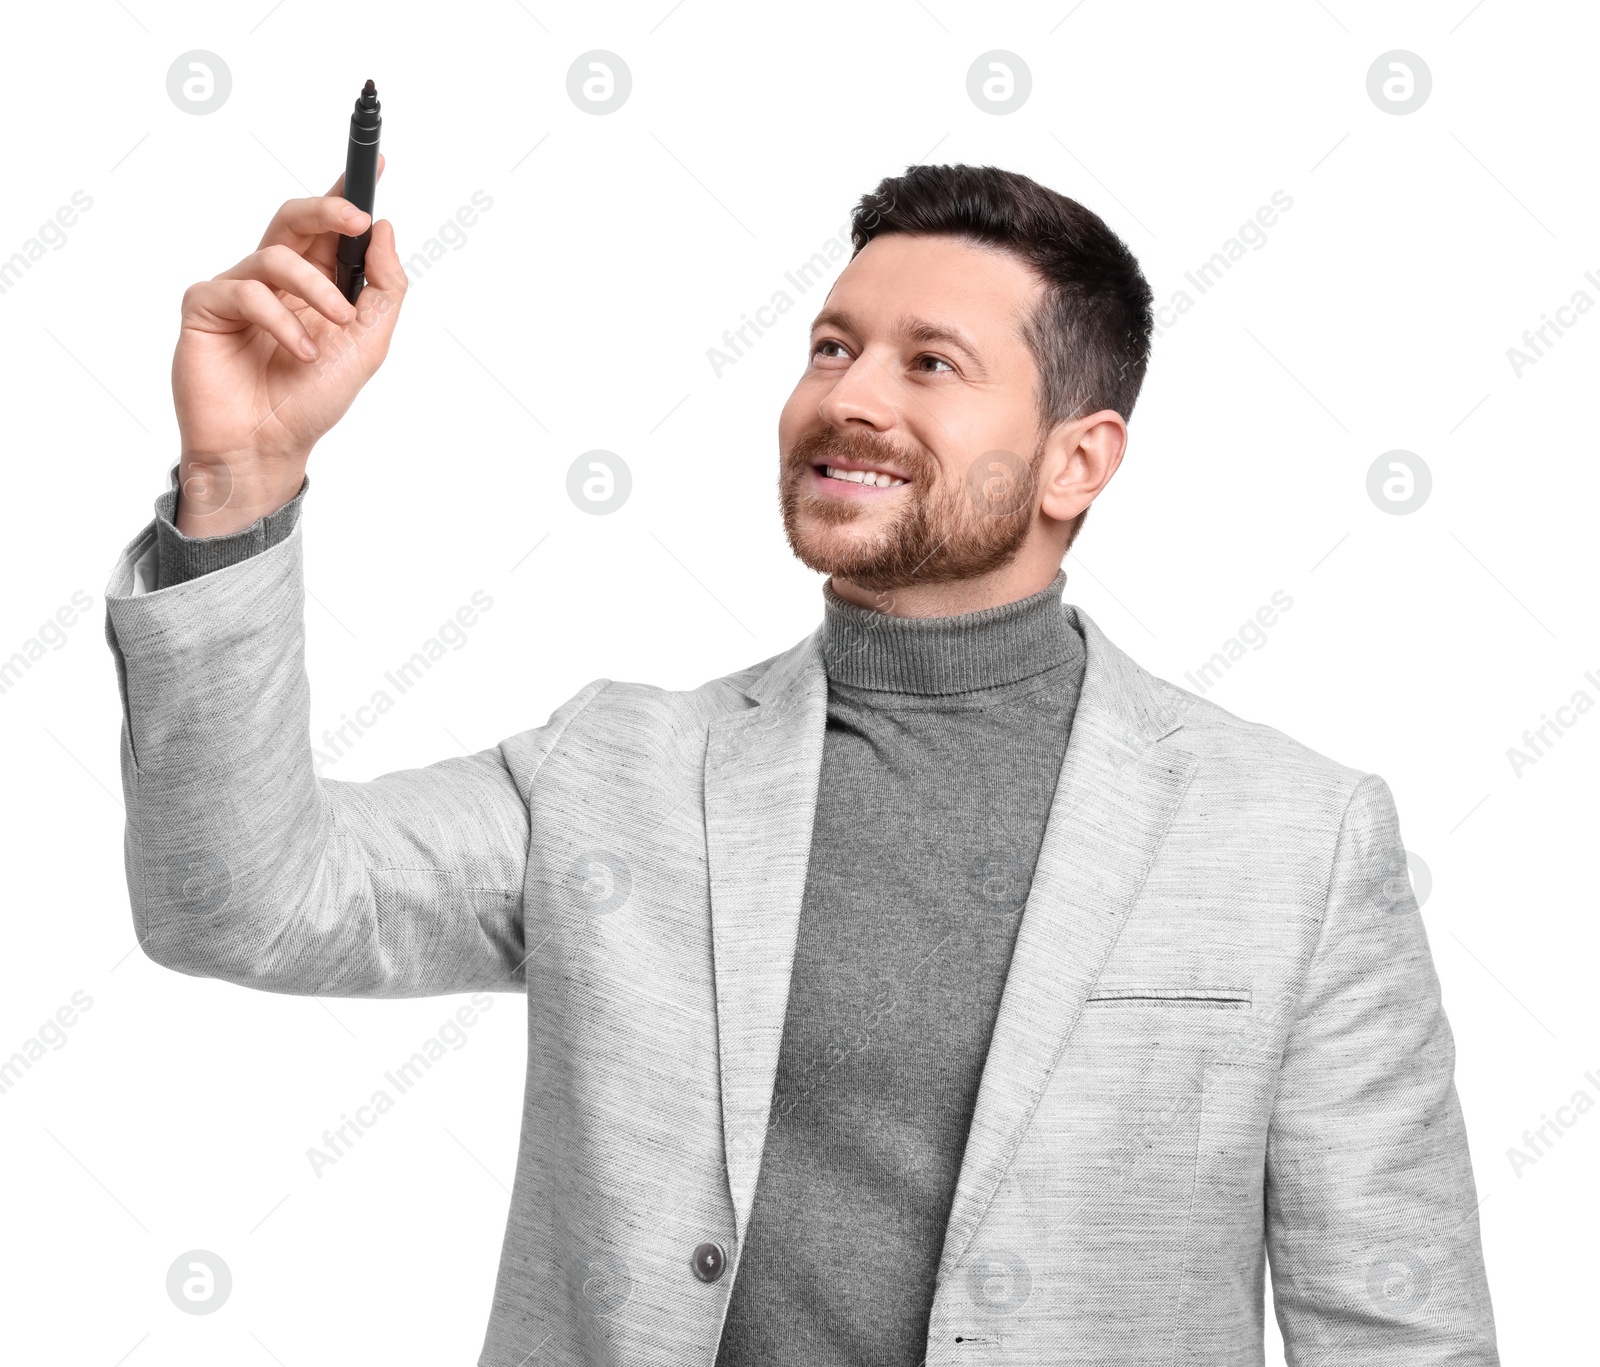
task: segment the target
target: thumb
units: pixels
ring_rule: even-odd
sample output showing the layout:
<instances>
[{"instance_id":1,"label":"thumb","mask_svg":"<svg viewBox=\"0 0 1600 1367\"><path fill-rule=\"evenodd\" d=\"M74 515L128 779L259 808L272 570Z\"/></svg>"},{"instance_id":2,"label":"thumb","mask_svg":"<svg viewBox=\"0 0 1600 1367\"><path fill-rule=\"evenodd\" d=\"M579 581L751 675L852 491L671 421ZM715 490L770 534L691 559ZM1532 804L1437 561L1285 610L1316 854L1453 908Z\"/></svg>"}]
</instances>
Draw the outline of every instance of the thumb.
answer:
<instances>
[{"instance_id":1,"label":"thumb","mask_svg":"<svg viewBox=\"0 0 1600 1367\"><path fill-rule=\"evenodd\" d=\"M366 285L396 296L396 304L405 293L409 282L399 258L392 223L385 218L373 222L365 259Z\"/></svg>"},{"instance_id":2,"label":"thumb","mask_svg":"<svg viewBox=\"0 0 1600 1367\"><path fill-rule=\"evenodd\" d=\"M365 259L365 284L356 302L357 314L355 320L345 326L346 334L353 334L363 354L375 365L386 353L409 283L397 253L392 224L387 220L378 220L373 224Z\"/></svg>"}]
</instances>

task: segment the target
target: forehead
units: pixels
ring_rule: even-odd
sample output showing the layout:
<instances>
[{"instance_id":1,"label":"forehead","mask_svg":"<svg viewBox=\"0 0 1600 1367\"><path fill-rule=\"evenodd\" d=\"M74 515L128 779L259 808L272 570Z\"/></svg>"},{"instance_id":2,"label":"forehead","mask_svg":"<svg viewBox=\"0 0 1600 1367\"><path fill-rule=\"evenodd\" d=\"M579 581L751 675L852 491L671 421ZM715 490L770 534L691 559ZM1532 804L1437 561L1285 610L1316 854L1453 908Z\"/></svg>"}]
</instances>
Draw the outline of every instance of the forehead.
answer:
<instances>
[{"instance_id":1,"label":"forehead","mask_svg":"<svg viewBox=\"0 0 1600 1367\"><path fill-rule=\"evenodd\" d=\"M820 316L846 315L854 327L863 333L888 336L908 317L964 330L978 345L995 350L1022 343L1020 324L1033 310L1044 291L1044 283L1031 266L1008 251L951 237L894 233L873 239L848 263L830 291Z\"/></svg>"}]
</instances>

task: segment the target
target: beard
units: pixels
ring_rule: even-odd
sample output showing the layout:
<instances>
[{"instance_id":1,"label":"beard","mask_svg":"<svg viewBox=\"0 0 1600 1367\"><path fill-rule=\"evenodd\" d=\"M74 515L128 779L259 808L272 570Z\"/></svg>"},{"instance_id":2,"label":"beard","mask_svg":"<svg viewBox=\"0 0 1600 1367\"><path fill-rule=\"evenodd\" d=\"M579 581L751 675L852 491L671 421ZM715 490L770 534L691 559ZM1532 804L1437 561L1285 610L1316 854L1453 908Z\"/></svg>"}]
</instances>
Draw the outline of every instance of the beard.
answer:
<instances>
[{"instance_id":1,"label":"beard","mask_svg":"<svg viewBox=\"0 0 1600 1367\"><path fill-rule=\"evenodd\" d=\"M933 458L866 430L823 427L802 437L789 452L780 454L779 498L785 534L793 553L808 567L880 593L915 585L964 581L998 570L1018 556L1034 521L1038 470L1044 454L1043 438L1029 460L1007 451L986 452L961 479L945 474ZM873 509L866 500L829 499L806 488L813 464L829 457L896 469L910 477L890 512Z\"/></svg>"}]
</instances>

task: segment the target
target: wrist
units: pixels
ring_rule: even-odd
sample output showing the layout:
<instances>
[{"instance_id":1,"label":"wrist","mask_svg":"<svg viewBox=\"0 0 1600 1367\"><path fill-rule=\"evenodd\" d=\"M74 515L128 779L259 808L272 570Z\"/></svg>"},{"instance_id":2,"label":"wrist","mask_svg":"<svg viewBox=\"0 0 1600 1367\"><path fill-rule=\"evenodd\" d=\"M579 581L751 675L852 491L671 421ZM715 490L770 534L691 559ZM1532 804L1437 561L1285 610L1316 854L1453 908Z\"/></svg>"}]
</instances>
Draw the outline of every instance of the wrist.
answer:
<instances>
[{"instance_id":1,"label":"wrist","mask_svg":"<svg viewBox=\"0 0 1600 1367\"><path fill-rule=\"evenodd\" d=\"M179 460L175 524L185 537L213 537L235 533L290 502L299 492L304 479L306 458L264 460L251 454L205 455L183 453Z\"/></svg>"}]
</instances>

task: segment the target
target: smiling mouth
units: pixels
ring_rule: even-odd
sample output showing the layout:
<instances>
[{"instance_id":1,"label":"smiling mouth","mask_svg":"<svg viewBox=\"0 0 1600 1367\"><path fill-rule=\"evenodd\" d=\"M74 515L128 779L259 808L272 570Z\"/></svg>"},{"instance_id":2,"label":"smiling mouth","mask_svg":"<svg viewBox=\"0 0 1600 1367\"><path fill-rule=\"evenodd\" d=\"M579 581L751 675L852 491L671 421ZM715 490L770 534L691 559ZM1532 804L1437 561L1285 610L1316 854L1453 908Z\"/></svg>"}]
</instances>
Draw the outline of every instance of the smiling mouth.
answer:
<instances>
[{"instance_id":1,"label":"smiling mouth","mask_svg":"<svg viewBox=\"0 0 1600 1367\"><path fill-rule=\"evenodd\" d=\"M826 480L872 488L891 488L907 484L911 481L903 477L880 470L842 467L823 463L812 467L818 476Z\"/></svg>"}]
</instances>

